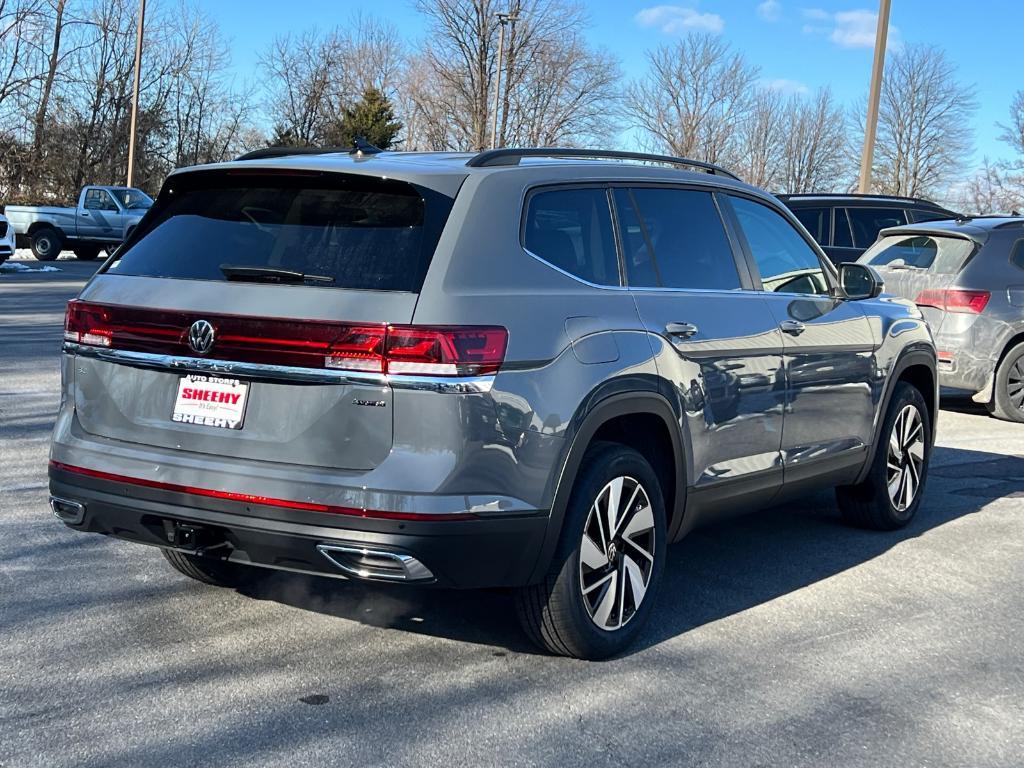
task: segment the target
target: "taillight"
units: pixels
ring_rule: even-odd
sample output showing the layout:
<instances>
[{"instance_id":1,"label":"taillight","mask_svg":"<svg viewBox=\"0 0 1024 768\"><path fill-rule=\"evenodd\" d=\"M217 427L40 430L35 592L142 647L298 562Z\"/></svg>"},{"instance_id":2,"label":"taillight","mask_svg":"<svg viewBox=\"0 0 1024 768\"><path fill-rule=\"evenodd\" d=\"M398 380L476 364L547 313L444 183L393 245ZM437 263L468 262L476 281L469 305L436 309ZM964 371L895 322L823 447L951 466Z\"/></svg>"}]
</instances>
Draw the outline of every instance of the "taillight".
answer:
<instances>
[{"instance_id":1,"label":"taillight","mask_svg":"<svg viewBox=\"0 0 1024 768\"><path fill-rule=\"evenodd\" d=\"M441 376L482 375L496 372L504 359L508 337L506 329L498 327L429 328L410 326L393 326L388 329L386 353L388 373L397 374Z\"/></svg>"},{"instance_id":2,"label":"taillight","mask_svg":"<svg viewBox=\"0 0 1024 768\"><path fill-rule=\"evenodd\" d=\"M432 376L470 376L496 373L504 359L509 335L505 328L484 326L435 327L371 325L315 321L270 319L230 315L212 315L94 304L73 299L67 306L64 339L79 344L169 355L198 356L188 343L188 331L195 320L205 319L215 327L213 345L204 356L221 360L384 374Z\"/></svg>"},{"instance_id":3,"label":"taillight","mask_svg":"<svg viewBox=\"0 0 1024 768\"><path fill-rule=\"evenodd\" d=\"M956 289L925 289L919 295L914 302L920 306L934 307L945 311L978 314L984 311L991 296L990 291L980 291Z\"/></svg>"}]
</instances>

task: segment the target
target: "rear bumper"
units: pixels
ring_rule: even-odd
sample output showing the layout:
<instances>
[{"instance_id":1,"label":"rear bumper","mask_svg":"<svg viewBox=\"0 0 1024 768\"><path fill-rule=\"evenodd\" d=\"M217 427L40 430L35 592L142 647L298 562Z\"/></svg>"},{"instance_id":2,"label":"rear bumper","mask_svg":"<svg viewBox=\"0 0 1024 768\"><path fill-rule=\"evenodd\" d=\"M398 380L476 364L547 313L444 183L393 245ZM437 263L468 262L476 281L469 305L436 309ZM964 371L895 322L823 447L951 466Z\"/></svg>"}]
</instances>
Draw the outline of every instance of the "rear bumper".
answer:
<instances>
[{"instance_id":1,"label":"rear bumper","mask_svg":"<svg viewBox=\"0 0 1024 768\"><path fill-rule=\"evenodd\" d=\"M520 586L526 584L533 571L547 531L547 511L432 521L384 520L334 515L138 486L78 474L50 466L50 495L83 508L60 518L74 530L104 534L128 541L208 555L256 566L335 577L367 578L463 588ZM351 552L370 551L383 567L344 570L355 562L346 558ZM172 534L183 526L198 533L198 538L189 541Z\"/></svg>"}]
</instances>

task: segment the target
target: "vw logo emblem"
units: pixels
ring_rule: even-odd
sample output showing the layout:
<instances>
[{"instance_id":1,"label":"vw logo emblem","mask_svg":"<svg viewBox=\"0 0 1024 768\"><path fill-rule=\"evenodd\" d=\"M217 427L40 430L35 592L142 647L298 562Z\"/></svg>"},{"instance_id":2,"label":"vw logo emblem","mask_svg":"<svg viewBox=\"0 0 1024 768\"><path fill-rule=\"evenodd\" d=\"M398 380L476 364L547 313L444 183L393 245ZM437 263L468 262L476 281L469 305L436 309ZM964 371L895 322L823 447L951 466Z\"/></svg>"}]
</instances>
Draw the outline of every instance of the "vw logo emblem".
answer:
<instances>
[{"instance_id":1,"label":"vw logo emblem","mask_svg":"<svg viewBox=\"0 0 1024 768\"><path fill-rule=\"evenodd\" d=\"M213 325L209 322L205 320L198 320L191 325L188 335L188 343L192 350L199 354L204 354L210 351L213 346L215 338L215 333Z\"/></svg>"}]
</instances>

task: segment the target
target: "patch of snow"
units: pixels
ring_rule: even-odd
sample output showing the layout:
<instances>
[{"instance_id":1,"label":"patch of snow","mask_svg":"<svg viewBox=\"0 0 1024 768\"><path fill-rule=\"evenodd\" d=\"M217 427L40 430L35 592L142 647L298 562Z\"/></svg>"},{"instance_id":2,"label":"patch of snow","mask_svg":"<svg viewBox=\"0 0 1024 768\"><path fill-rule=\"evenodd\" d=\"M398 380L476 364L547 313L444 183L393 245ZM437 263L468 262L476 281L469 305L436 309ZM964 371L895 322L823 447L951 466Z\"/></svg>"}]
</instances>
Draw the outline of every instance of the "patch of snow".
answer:
<instances>
[{"instance_id":1,"label":"patch of snow","mask_svg":"<svg viewBox=\"0 0 1024 768\"><path fill-rule=\"evenodd\" d=\"M46 265L35 267L18 262L12 262L8 261L0 265L0 272L17 273L50 272L62 271L57 267Z\"/></svg>"}]
</instances>

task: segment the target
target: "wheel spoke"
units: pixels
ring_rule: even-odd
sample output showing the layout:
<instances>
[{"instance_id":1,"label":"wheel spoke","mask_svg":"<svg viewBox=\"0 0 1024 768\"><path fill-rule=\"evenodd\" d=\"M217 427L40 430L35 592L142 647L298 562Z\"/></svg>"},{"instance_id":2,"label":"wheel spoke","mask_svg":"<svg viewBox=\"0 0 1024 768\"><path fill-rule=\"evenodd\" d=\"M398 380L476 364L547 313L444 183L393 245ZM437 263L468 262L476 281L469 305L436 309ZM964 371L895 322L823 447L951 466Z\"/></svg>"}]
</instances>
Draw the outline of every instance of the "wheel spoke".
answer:
<instances>
[{"instance_id":1,"label":"wheel spoke","mask_svg":"<svg viewBox=\"0 0 1024 768\"><path fill-rule=\"evenodd\" d=\"M617 528L618 517L620 508L621 495L625 477L617 477L608 485L608 497L606 513L607 515L607 521L608 541L612 539Z\"/></svg>"},{"instance_id":2,"label":"wheel spoke","mask_svg":"<svg viewBox=\"0 0 1024 768\"><path fill-rule=\"evenodd\" d=\"M639 608L646 591L646 585L644 581L642 572L639 566L632 558L625 556L624 559L625 572L630 585L634 607Z\"/></svg>"},{"instance_id":3,"label":"wheel spoke","mask_svg":"<svg viewBox=\"0 0 1024 768\"><path fill-rule=\"evenodd\" d=\"M627 503L621 507L621 514L618 515L617 524L619 529L624 525L636 500L642 489L640 485L636 483ZM612 538L619 534L619 530L615 530L612 534Z\"/></svg>"},{"instance_id":4,"label":"wheel spoke","mask_svg":"<svg viewBox=\"0 0 1024 768\"><path fill-rule=\"evenodd\" d=\"M631 538L654 527L653 511L648 503L637 511L626 526L622 535L627 539Z\"/></svg>"},{"instance_id":5,"label":"wheel spoke","mask_svg":"<svg viewBox=\"0 0 1024 768\"><path fill-rule=\"evenodd\" d=\"M593 570L603 568L608 565L608 557L606 552L588 535L584 534L582 540L580 552L581 561L589 568Z\"/></svg>"},{"instance_id":6,"label":"wheel spoke","mask_svg":"<svg viewBox=\"0 0 1024 768\"><path fill-rule=\"evenodd\" d=\"M614 571L612 571L597 580L592 584L582 589L582 593L586 595L592 592L606 583L616 575Z\"/></svg>"},{"instance_id":7,"label":"wheel spoke","mask_svg":"<svg viewBox=\"0 0 1024 768\"><path fill-rule=\"evenodd\" d=\"M888 484L888 490L890 498L894 504L898 504L897 499L902 483L903 473L901 469Z\"/></svg>"},{"instance_id":8,"label":"wheel spoke","mask_svg":"<svg viewBox=\"0 0 1024 768\"><path fill-rule=\"evenodd\" d=\"M914 498L916 491L916 483L913 472L909 469L908 465L908 469L905 473L905 479L903 499L903 508L905 509L909 507Z\"/></svg>"},{"instance_id":9,"label":"wheel spoke","mask_svg":"<svg viewBox=\"0 0 1024 768\"><path fill-rule=\"evenodd\" d=\"M907 450L914 445L923 430L923 424L919 422L915 419L912 423L912 427L908 438L904 443L904 450Z\"/></svg>"},{"instance_id":10,"label":"wheel spoke","mask_svg":"<svg viewBox=\"0 0 1024 768\"><path fill-rule=\"evenodd\" d=\"M924 442L919 440L913 444L908 448L908 452L912 458L921 463L924 459Z\"/></svg>"},{"instance_id":11,"label":"wheel spoke","mask_svg":"<svg viewBox=\"0 0 1024 768\"><path fill-rule=\"evenodd\" d=\"M618 572L611 572L611 577L603 595L593 615L593 619L597 625L603 628L607 626L608 620L616 604L618 577Z\"/></svg>"},{"instance_id":12,"label":"wheel spoke","mask_svg":"<svg viewBox=\"0 0 1024 768\"><path fill-rule=\"evenodd\" d=\"M636 551L649 561L653 563L653 553L651 553L641 547L631 538L624 538L623 541L631 546Z\"/></svg>"},{"instance_id":13,"label":"wheel spoke","mask_svg":"<svg viewBox=\"0 0 1024 768\"><path fill-rule=\"evenodd\" d=\"M618 609L618 618L616 628L620 627L624 624L626 588L626 575L623 560L620 564L618 570L619 574L618 589L619 594Z\"/></svg>"}]
</instances>

